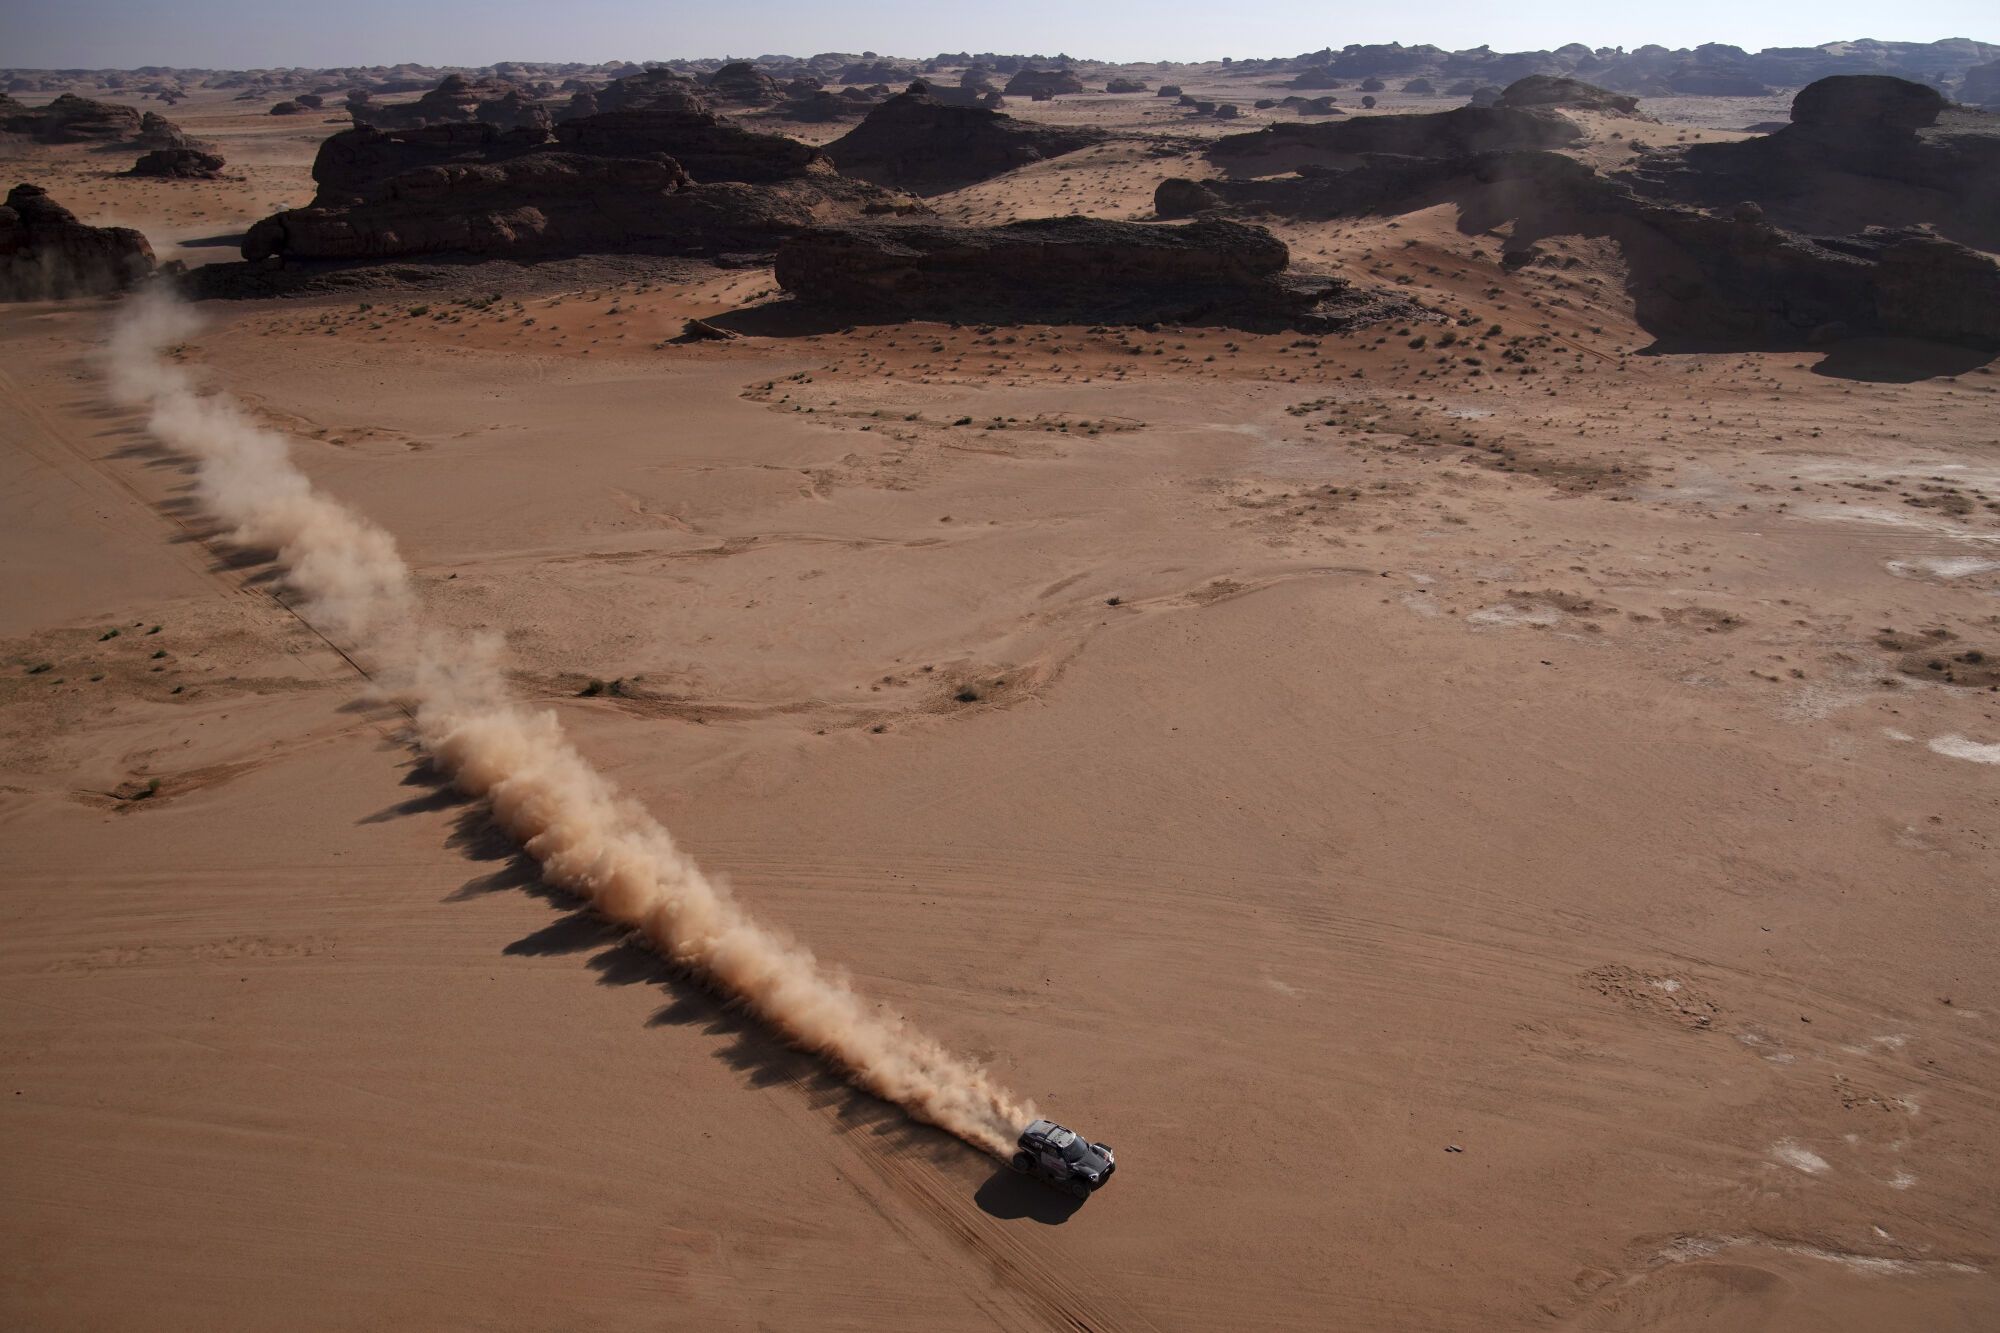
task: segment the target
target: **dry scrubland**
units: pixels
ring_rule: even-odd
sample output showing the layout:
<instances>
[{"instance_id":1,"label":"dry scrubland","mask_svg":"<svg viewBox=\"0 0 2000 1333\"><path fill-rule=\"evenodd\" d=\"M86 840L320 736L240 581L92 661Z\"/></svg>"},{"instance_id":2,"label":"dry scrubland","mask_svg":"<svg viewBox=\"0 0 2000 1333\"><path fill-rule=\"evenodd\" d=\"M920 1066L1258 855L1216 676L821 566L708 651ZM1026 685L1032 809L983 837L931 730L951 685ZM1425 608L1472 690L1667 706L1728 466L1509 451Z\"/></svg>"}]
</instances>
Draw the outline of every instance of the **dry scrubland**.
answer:
<instances>
[{"instance_id":1,"label":"dry scrubland","mask_svg":"<svg viewBox=\"0 0 2000 1333\"><path fill-rule=\"evenodd\" d=\"M1120 1176L1082 1209L837 1083L563 898L421 763L352 661L285 609L270 566L212 542L176 460L109 399L96 361L115 302L0 306L0 534L10 578L0 606L0 1071L0 1323L35 1329L285 1327L1965 1329L2000 1325L2000 994L1993 965L2000 773L2000 378L1989 355L1911 344L1661 354L1634 321L1614 252L1591 240L1545 242L1557 262L1512 271L1445 206L1396 218L1274 226L1297 256L1415 294L1455 322L1320 338L1211 329L891 324L681 345L681 324L774 299L768 268L535 269L439 291L212 303L177 361L284 433L318 486L394 533L436 622L506 636L509 678L754 908L1055 1117L1117 1145ZM203 92L170 114L229 158L229 180L145 183L84 148L21 148L9 166L94 222L139 226L165 258L226 258L246 224L305 198L322 122ZM1155 98L1010 101L1010 114L1144 132L933 199L947 220L1148 215L1161 177L1205 172L1198 138L1261 124L1195 126ZM1726 139L1785 105L1649 98L1649 138ZM1627 141L1596 121L1588 154L1616 161Z\"/></svg>"}]
</instances>

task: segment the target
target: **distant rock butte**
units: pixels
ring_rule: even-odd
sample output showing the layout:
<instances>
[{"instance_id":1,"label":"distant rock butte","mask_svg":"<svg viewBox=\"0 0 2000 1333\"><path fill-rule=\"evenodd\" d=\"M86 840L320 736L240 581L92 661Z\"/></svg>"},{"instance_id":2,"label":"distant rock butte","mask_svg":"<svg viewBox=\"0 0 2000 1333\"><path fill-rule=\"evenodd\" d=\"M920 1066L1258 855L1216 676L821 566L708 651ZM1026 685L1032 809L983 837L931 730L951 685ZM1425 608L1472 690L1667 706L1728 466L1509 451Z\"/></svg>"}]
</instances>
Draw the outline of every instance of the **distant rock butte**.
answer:
<instances>
[{"instance_id":1,"label":"distant rock butte","mask_svg":"<svg viewBox=\"0 0 2000 1333\"><path fill-rule=\"evenodd\" d=\"M994 177L1043 159L1059 156L1103 141L1107 135L1094 129L1043 125L1020 120L986 107L945 102L928 85L919 82L872 110L857 128L827 146L827 155L843 173L875 184L934 194Z\"/></svg>"}]
</instances>

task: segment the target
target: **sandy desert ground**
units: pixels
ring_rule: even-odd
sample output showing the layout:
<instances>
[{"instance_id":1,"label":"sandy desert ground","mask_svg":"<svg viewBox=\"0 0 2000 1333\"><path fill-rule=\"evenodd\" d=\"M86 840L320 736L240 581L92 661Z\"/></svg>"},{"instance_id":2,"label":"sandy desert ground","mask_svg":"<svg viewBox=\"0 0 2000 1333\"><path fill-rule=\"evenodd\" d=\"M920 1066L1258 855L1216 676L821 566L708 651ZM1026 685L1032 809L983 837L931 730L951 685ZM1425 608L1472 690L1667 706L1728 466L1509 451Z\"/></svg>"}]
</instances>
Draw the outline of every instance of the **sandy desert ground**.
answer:
<instances>
[{"instance_id":1,"label":"sandy desert ground","mask_svg":"<svg viewBox=\"0 0 2000 1333\"><path fill-rule=\"evenodd\" d=\"M1207 329L889 325L678 345L680 324L769 301L768 270L518 272L488 291L211 303L183 361L281 430L316 483L394 533L438 622L505 634L512 680L760 912L1054 1116L1118 1147L1119 1177L1081 1208L841 1084L537 881L532 866L421 764L353 661L283 607L271 570L206 539L185 469L108 397L98 359L116 301L0 307L0 838L8 871L0 897L0 1323L12 1328L1983 1330L2000 1327L2000 899L2000 379L1990 356L1896 343L1788 353L1661 352L1632 321L1612 254L1576 241L1566 267L1503 271L1497 244L1444 209L1394 220L1278 228L1300 257L1395 282L1491 332L1421 349L1395 327L1325 339ZM138 183L81 148L8 163L92 220L140 226L165 257L219 258L248 221L303 198L321 125L202 94L172 114L227 155L240 181ZM1178 139L1074 154L943 198L948 218L1149 214L1152 187L1199 146ZM1187 124L1139 96L1009 108L1188 135ZM1663 131L1728 137L1744 106L1665 103Z\"/></svg>"}]
</instances>

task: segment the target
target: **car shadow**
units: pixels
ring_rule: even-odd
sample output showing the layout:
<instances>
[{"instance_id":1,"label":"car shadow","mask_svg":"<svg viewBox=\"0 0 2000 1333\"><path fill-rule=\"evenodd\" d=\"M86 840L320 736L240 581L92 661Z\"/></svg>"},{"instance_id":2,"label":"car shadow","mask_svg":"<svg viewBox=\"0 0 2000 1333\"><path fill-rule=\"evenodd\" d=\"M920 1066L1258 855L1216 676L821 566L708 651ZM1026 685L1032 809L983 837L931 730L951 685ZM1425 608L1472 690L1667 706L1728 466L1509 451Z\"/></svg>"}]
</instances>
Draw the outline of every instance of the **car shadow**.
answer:
<instances>
[{"instance_id":1,"label":"car shadow","mask_svg":"<svg viewBox=\"0 0 2000 1333\"><path fill-rule=\"evenodd\" d=\"M1011 1220L1025 1218L1047 1225L1063 1225L1084 1206L1086 1200L1054 1190L1030 1177L1001 1165L975 1192L974 1201L981 1210L998 1219Z\"/></svg>"}]
</instances>

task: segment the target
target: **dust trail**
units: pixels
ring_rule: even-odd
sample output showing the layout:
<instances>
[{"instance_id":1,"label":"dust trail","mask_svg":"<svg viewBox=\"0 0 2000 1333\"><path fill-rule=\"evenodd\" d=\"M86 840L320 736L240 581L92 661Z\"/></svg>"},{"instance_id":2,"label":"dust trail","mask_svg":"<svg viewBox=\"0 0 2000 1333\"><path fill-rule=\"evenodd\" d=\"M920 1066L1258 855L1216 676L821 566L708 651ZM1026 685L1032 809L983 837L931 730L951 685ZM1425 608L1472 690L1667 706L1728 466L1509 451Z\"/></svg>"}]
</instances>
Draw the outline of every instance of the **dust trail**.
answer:
<instances>
[{"instance_id":1,"label":"dust trail","mask_svg":"<svg viewBox=\"0 0 2000 1333\"><path fill-rule=\"evenodd\" d=\"M276 550L299 609L316 627L371 659L384 686L411 709L417 742L462 790L488 804L494 820L540 864L544 879L585 899L608 920L639 932L657 951L741 1002L798 1046L825 1057L847 1080L994 1155L1005 1156L1034 1109L996 1084L984 1070L862 997L803 947L762 925L677 847L669 831L598 773L570 743L553 712L529 710L508 700L496 645L425 628L406 567L388 533L323 494L290 462L285 438L255 423L229 398L201 395L192 376L164 354L198 327L193 312L162 292L131 299L112 333L108 365L114 394L127 405L148 408L153 435L196 461L199 500L240 545Z\"/></svg>"}]
</instances>

